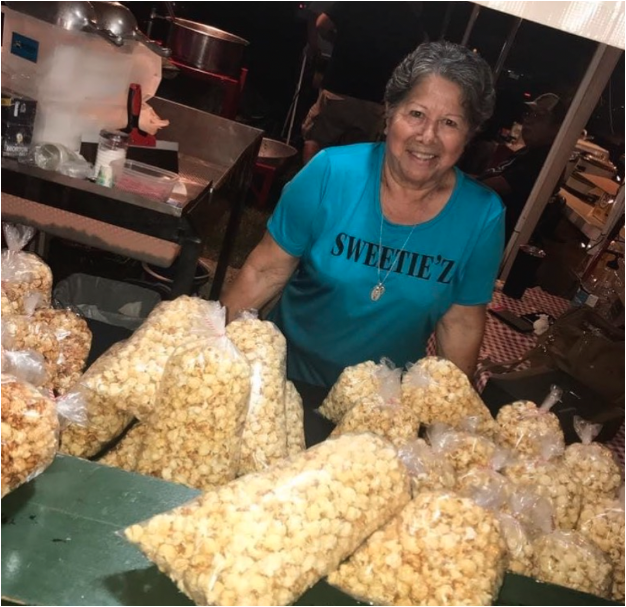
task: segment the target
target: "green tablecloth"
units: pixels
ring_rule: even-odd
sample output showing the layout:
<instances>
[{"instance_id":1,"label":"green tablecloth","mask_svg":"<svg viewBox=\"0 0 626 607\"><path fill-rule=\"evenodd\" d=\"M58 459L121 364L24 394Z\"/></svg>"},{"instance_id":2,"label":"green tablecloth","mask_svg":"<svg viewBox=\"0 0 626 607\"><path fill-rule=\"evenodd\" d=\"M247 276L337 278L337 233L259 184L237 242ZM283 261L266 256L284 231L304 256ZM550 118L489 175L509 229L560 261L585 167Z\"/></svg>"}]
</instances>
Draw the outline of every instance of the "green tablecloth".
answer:
<instances>
[{"instance_id":1,"label":"green tablecloth","mask_svg":"<svg viewBox=\"0 0 626 607\"><path fill-rule=\"evenodd\" d=\"M52 466L41 475L2 500L2 604L53 605L192 605L188 598L179 592L173 583L118 533L124 527L181 504L198 494L197 490L67 456L58 456ZM596 605L613 604L591 596L547 584L539 584L528 578L507 574L497 605ZM321 581L299 599L297 605L359 605L354 600Z\"/></svg>"}]
</instances>

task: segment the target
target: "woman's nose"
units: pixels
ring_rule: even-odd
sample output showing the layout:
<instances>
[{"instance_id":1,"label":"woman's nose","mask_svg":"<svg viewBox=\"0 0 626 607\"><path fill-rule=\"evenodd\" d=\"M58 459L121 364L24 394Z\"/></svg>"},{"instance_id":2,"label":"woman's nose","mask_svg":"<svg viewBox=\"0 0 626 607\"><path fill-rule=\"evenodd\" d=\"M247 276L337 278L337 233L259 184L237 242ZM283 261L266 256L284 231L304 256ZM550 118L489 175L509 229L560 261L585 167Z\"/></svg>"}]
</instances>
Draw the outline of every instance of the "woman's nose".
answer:
<instances>
[{"instance_id":1,"label":"woman's nose","mask_svg":"<svg viewBox=\"0 0 626 607\"><path fill-rule=\"evenodd\" d=\"M429 143L435 141L437 137L437 125L436 121L431 121L427 120L422 124L422 128L420 134L420 139L425 143Z\"/></svg>"}]
</instances>

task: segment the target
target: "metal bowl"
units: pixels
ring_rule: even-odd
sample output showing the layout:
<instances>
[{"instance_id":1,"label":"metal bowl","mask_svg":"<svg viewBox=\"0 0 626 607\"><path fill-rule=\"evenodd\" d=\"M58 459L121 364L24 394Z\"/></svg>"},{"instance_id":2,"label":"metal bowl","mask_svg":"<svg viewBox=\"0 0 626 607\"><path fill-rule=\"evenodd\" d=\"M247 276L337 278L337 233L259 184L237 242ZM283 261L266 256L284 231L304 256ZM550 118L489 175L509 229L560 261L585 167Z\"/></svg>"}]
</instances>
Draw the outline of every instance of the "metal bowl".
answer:
<instances>
[{"instance_id":1,"label":"metal bowl","mask_svg":"<svg viewBox=\"0 0 626 607\"><path fill-rule=\"evenodd\" d=\"M297 154L297 149L280 141L267 138L263 138L258 156L258 161L264 164L277 167L281 166L290 158Z\"/></svg>"}]
</instances>

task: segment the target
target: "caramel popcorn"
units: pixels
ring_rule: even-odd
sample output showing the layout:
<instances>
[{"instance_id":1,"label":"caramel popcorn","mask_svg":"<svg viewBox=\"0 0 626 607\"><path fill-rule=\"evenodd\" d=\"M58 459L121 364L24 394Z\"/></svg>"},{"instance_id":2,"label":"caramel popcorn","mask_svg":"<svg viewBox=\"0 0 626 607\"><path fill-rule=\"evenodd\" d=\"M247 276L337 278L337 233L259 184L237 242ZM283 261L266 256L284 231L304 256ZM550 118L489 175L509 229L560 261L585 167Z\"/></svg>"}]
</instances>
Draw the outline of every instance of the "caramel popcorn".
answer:
<instances>
[{"instance_id":1,"label":"caramel popcorn","mask_svg":"<svg viewBox=\"0 0 626 607\"><path fill-rule=\"evenodd\" d=\"M131 472L136 471L137 464L141 451L143 447L148 426L142 423L138 423L131 427L119 443L98 460L98 463L105 465L119 468Z\"/></svg>"},{"instance_id":2,"label":"caramel popcorn","mask_svg":"<svg viewBox=\"0 0 626 607\"><path fill-rule=\"evenodd\" d=\"M287 456L287 432L285 403L286 339L273 323L252 317L245 317L230 323L226 329L227 335L246 359L250 367L251 380L250 401L243 430L238 475L261 470Z\"/></svg>"},{"instance_id":3,"label":"caramel popcorn","mask_svg":"<svg viewBox=\"0 0 626 607\"><path fill-rule=\"evenodd\" d=\"M286 381L285 405L287 436L287 447L288 455L294 455L306 449L304 425L304 413L302 399L295 386L291 381Z\"/></svg>"},{"instance_id":4,"label":"caramel popcorn","mask_svg":"<svg viewBox=\"0 0 626 607\"><path fill-rule=\"evenodd\" d=\"M249 474L203 495L190 503L125 529L126 537L134 543L196 603L202 605L289 605L308 588L334 569L374 531L397 513L409 500L407 475L393 448L380 438L372 435L362 434L328 440L261 472Z\"/></svg>"},{"instance_id":5,"label":"caramel popcorn","mask_svg":"<svg viewBox=\"0 0 626 607\"><path fill-rule=\"evenodd\" d=\"M414 497L420 493L427 491L450 490L455 488L457 481L456 475L452 467L445 459L434 453L430 446L422 439L416 439L406 443L399 448L398 455L407 468L410 476L412 493Z\"/></svg>"},{"instance_id":6,"label":"caramel popcorn","mask_svg":"<svg viewBox=\"0 0 626 607\"><path fill-rule=\"evenodd\" d=\"M436 422L442 422L456 428L460 427L468 417L477 417L479 421L476 431L491 437L495 430L495 423L488 409L472 386L467 376L450 361L437 357L426 357L411 366L402 379L402 403L416 413L421 423L429 425Z\"/></svg>"},{"instance_id":7,"label":"caramel popcorn","mask_svg":"<svg viewBox=\"0 0 626 607\"><path fill-rule=\"evenodd\" d=\"M57 451L59 423L54 402L32 386L3 373L1 381L2 406L1 410L2 426L1 436L2 442L1 456L2 464L2 497L39 474L52 463Z\"/></svg>"},{"instance_id":8,"label":"caramel popcorn","mask_svg":"<svg viewBox=\"0 0 626 607\"><path fill-rule=\"evenodd\" d=\"M465 498L446 492L426 492L417 496L386 526L372 535L353 555L327 578L330 583L360 599L382 605L491 605L497 596L504 576L506 549L497 520L493 514Z\"/></svg>"},{"instance_id":9,"label":"caramel popcorn","mask_svg":"<svg viewBox=\"0 0 626 607\"><path fill-rule=\"evenodd\" d=\"M21 251L3 250L1 260L2 288L4 296L11 304L10 308L14 314L27 314L26 298L34 293L41 294L41 306L50 307L53 279L50 267L46 264L36 255L32 253ZM3 296L3 315L5 305Z\"/></svg>"},{"instance_id":10,"label":"caramel popcorn","mask_svg":"<svg viewBox=\"0 0 626 607\"><path fill-rule=\"evenodd\" d=\"M556 531L551 534L542 536L533 542L533 576L538 580L560 585L606 598L610 596L612 577L612 567L607 556L600 549L577 532Z\"/></svg>"}]
</instances>

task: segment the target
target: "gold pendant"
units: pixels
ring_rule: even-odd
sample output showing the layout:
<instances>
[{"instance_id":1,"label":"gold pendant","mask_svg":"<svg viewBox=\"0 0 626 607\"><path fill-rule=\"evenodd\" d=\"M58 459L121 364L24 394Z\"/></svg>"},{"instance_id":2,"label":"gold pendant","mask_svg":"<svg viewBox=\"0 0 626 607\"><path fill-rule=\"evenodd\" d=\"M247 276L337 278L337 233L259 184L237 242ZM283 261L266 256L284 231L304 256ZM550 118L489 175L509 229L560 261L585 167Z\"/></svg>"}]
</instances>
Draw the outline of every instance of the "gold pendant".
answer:
<instances>
[{"instance_id":1,"label":"gold pendant","mask_svg":"<svg viewBox=\"0 0 626 607\"><path fill-rule=\"evenodd\" d=\"M372 300L373 301L377 301L381 298L385 291L385 289L382 283L378 283L372 290L370 295Z\"/></svg>"}]
</instances>

